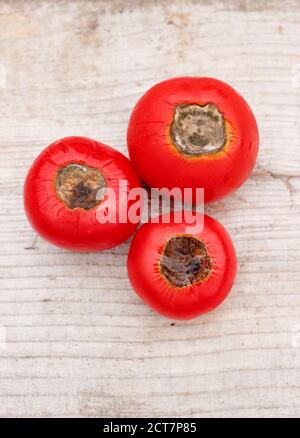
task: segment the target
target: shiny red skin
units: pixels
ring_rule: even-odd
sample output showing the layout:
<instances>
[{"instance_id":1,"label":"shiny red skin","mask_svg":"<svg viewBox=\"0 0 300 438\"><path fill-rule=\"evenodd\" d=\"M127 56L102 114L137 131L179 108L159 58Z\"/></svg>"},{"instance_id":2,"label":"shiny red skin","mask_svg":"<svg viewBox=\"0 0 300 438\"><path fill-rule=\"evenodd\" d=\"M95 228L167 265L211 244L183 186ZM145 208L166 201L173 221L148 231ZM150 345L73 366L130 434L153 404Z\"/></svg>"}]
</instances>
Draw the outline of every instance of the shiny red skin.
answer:
<instances>
[{"instance_id":1,"label":"shiny red skin","mask_svg":"<svg viewBox=\"0 0 300 438\"><path fill-rule=\"evenodd\" d=\"M148 90L137 103L131 115L128 128L127 138L130 157L142 180L152 187L159 188L166 187L170 189L177 187L181 188L190 187L194 190L198 187L204 189L204 198L206 203L220 199L236 190L247 178L251 172L257 158L259 139L257 124L253 114L247 102L230 86L223 82L212 78L198 77L179 77L159 83ZM176 104L203 104L212 103L216 105L225 118L229 140L223 151L199 156L185 155L179 152L173 143L170 135L170 131ZM192 199L195 203L195 192Z\"/></svg>"},{"instance_id":2,"label":"shiny red skin","mask_svg":"<svg viewBox=\"0 0 300 438\"><path fill-rule=\"evenodd\" d=\"M168 240L177 235L186 234L187 223L176 224L173 220L170 224L158 223L148 223L143 225L136 234L131 244L127 263L129 278L133 288L142 300L152 308L162 315L174 319L182 320L191 319L214 309L226 298L232 287L237 272L237 262L235 250L229 234L221 224L210 216L204 215L204 224L203 231L192 235L205 243L209 255L213 263L212 273L206 281L179 288L172 286L160 271L159 265L163 250Z\"/></svg>"},{"instance_id":3,"label":"shiny red skin","mask_svg":"<svg viewBox=\"0 0 300 438\"><path fill-rule=\"evenodd\" d=\"M57 195L55 188L55 181L58 170L68 164L74 162L82 164L98 169L104 177L108 186L117 190L119 179L127 180L129 189L140 186L139 179L129 160L119 152L108 146L96 141L83 137L68 137L57 141L46 148L35 160L27 175L24 187L24 207L29 220L32 226L43 238L56 245L70 250L81 251L97 251L109 249L128 239L136 229L138 224L130 223L108 223L102 224L97 220L96 213L101 204L89 210L81 208L69 209Z\"/></svg>"}]
</instances>

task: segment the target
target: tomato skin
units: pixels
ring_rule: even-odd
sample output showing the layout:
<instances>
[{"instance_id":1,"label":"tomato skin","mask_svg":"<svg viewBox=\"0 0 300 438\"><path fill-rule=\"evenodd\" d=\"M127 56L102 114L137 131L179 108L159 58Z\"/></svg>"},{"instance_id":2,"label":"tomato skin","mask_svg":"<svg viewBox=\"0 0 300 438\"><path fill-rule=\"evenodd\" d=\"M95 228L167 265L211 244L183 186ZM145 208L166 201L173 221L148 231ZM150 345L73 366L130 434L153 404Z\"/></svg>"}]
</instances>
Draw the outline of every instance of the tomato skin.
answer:
<instances>
[{"instance_id":1,"label":"tomato skin","mask_svg":"<svg viewBox=\"0 0 300 438\"><path fill-rule=\"evenodd\" d=\"M97 206L88 210L81 208L70 209L57 195L55 185L55 179L59 169L71 163L80 163L98 169L104 177L108 187L114 189L118 198L117 188L119 180L127 180L129 190L135 187L140 187L139 179L129 160L118 151L102 143L83 137L66 137L55 142L46 148L35 160L27 175L24 186L24 208L32 227L44 238L57 246L71 250L82 251L97 251L109 249L121 243L129 238L137 227L138 223L99 223L96 216L97 208L101 208L101 203Z\"/></svg>"},{"instance_id":2,"label":"tomato skin","mask_svg":"<svg viewBox=\"0 0 300 438\"><path fill-rule=\"evenodd\" d=\"M157 84L148 90L137 103L131 115L128 128L127 137L128 148L130 157L142 180L152 187L159 188L166 187L170 189L177 187L181 188L190 187L195 191L197 187L204 188L204 196L205 202L215 201L228 195L237 189L247 178L253 169L258 153L259 135L255 118L247 102L229 85L216 79L201 77L180 77L167 80ZM173 118L175 105L190 104L206 105L208 103L214 103L223 115L228 125L230 133L229 143L223 151L199 156L186 156L178 151L172 141L170 134L170 128ZM197 201L193 191L193 202Z\"/></svg>"},{"instance_id":3,"label":"tomato skin","mask_svg":"<svg viewBox=\"0 0 300 438\"><path fill-rule=\"evenodd\" d=\"M177 224L173 220L169 223L146 223L137 232L131 244L127 265L129 278L133 288L142 300L152 308L162 315L174 319L183 320L192 319L217 307L229 294L237 272L237 262L235 250L229 234L221 224L210 216L204 215L204 226L203 231L192 235L205 243L209 255L213 262L213 269L208 279L202 282L180 288L176 288L170 284L159 270L159 264L166 241L172 237L186 233L188 224L184 222Z\"/></svg>"}]
</instances>

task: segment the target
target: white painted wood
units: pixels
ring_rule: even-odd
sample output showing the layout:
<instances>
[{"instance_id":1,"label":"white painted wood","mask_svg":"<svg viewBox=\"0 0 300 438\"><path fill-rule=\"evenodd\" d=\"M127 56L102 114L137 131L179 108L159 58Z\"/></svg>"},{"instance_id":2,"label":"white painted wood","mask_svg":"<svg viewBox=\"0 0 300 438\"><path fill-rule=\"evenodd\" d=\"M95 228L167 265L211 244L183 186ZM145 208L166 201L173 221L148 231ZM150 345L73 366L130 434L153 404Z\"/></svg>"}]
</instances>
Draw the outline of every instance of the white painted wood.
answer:
<instances>
[{"instance_id":1,"label":"white painted wood","mask_svg":"<svg viewBox=\"0 0 300 438\"><path fill-rule=\"evenodd\" d=\"M1 1L0 8L0 165L0 416L242 416L300 416L300 407L300 80L298 76L300 60L300 1L193 0L151 1L20 1ZM234 238L239 260L239 274L230 298L215 312L190 322L173 323L156 315L140 302L130 288L125 268L128 243L106 253L76 254L57 249L36 236L25 219L22 207L22 185L27 169L38 152L55 139L68 135L86 135L107 143L126 153L126 127L131 109L138 98L149 86L162 79L183 74L214 76L229 82L246 97L257 117L261 135L261 147L258 163L252 176L236 194L207 208L208 212L224 223Z\"/></svg>"}]
</instances>

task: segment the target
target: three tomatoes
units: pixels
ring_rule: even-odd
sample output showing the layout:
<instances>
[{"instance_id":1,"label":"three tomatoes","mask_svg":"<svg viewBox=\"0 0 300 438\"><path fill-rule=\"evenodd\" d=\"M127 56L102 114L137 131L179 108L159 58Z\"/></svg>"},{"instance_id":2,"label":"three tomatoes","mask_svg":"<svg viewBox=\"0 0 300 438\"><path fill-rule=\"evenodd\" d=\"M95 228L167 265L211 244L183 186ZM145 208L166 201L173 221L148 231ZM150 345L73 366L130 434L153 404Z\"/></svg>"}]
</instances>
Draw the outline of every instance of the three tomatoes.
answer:
<instances>
[{"instance_id":1,"label":"three tomatoes","mask_svg":"<svg viewBox=\"0 0 300 438\"><path fill-rule=\"evenodd\" d=\"M140 179L151 187L183 190L189 188L192 194L191 201L193 205L198 203L197 189L204 188L204 202L218 200L236 190L248 177L255 163L258 151L258 130L252 111L244 99L230 86L216 79L183 77L168 80L156 85L143 95L133 110L128 127L128 148L131 161L114 149L97 141L82 137L70 137L59 140L49 146L37 157L29 171L24 185L24 205L29 221L39 234L50 242L66 249L80 251L97 251L109 249L127 240L137 229L141 215L141 203L137 209L132 192L140 189ZM221 303L229 293L235 278L237 266L235 251L229 235L222 225L211 217L197 213L194 218L204 224L192 231L190 225L184 218L178 222L172 212L168 218L162 216L143 225L137 232L131 244L128 259L128 275L134 289L144 302L162 315L176 319L190 319L213 309ZM139 211L133 221L129 213L134 208Z\"/></svg>"}]
</instances>

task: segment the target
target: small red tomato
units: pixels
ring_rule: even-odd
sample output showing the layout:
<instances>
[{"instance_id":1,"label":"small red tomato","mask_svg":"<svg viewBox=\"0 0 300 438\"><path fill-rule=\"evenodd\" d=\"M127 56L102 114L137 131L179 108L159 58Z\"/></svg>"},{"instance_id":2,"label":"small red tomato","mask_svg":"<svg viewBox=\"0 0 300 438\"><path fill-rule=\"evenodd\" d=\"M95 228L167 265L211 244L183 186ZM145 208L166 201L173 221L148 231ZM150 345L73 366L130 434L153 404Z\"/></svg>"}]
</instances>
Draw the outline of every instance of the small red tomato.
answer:
<instances>
[{"instance_id":1,"label":"small red tomato","mask_svg":"<svg viewBox=\"0 0 300 438\"><path fill-rule=\"evenodd\" d=\"M68 137L57 141L49 146L37 157L27 175L24 188L24 200L25 210L32 226L40 235L54 244L67 249L82 251L95 251L109 249L128 239L135 230L138 224L127 220L120 222L118 214L120 206L124 209L123 214L127 215L131 202L126 202L128 191L139 186L139 180L129 160L119 152L108 146L96 141L82 137ZM122 180L125 201L119 202L120 194L119 185ZM114 217L106 221L105 215L115 212ZM115 200L107 194L112 192L115 194Z\"/></svg>"},{"instance_id":2,"label":"small red tomato","mask_svg":"<svg viewBox=\"0 0 300 438\"><path fill-rule=\"evenodd\" d=\"M201 232L190 233L190 227L185 220L176 224L173 217L169 223L165 223L162 215L158 223L150 222L142 226L133 239L128 256L128 270L129 278L134 289L144 302L161 314L173 319L190 319L212 310L220 304L227 296L233 284L236 275L237 263L234 247L229 235L223 226L211 217L204 215L203 220L204 226Z\"/></svg>"},{"instance_id":3,"label":"small red tomato","mask_svg":"<svg viewBox=\"0 0 300 438\"><path fill-rule=\"evenodd\" d=\"M253 113L244 99L231 87L225 83L212 78L196 77L182 77L164 81L154 86L143 95L136 105L131 116L128 129L128 146L130 157L140 176L149 186L157 188L193 188L193 202L196 201L196 188L204 188L204 196L205 202L217 200L236 190L248 177L255 163L258 151L259 138L257 125Z\"/></svg>"}]
</instances>

